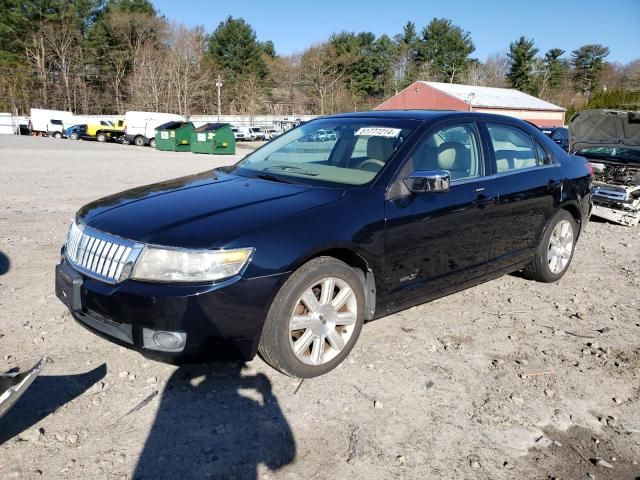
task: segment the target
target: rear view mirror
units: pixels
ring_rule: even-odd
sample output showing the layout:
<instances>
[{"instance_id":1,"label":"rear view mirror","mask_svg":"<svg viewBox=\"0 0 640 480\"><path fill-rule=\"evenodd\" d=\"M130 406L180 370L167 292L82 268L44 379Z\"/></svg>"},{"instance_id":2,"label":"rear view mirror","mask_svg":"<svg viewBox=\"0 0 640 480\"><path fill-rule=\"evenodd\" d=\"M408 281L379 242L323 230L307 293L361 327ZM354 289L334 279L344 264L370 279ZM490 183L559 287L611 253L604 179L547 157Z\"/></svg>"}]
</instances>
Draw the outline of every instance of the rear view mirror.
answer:
<instances>
[{"instance_id":1,"label":"rear view mirror","mask_svg":"<svg viewBox=\"0 0 640 480\"><path fill-rule=\"evenodd\" d=\"M404 183L409 190L414 193L433 192L433 193L450 191L450 175L448 171L444 170L418 170L413 172L411 176L403 180Z\"/></svg>"}]
</instances>

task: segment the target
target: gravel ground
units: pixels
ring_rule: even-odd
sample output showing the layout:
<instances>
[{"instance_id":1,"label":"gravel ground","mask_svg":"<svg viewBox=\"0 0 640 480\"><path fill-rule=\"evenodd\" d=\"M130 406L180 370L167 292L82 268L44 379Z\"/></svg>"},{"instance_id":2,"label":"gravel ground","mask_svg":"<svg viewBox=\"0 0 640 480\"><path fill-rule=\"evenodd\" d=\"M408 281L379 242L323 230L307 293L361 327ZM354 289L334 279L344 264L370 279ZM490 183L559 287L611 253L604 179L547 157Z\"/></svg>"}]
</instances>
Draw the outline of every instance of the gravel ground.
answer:
<instances>
[{"instance_id":1,"label":"gravel ground","mask_svg":"<svg viewBox=\"0 0 640 480\"><path fill-rule=\"evenodd\" d=\"M53 273L68 224L76 209L91 200L127 188L209 169L239 158L161 152L131 146L4 136L0 138L0 251L8 260L0 270L0 370L28 368L44 353L52 360L17 405L0 422L0 478L191 478L374 479L437 478L634 479L640 477L640 230L592 221L582 236L570 272L557 284L537 284L514 274L366 325L349 360L327 376L302 382L278 374L258 359L246 364L230 363L177 367L158 363L96 337L76 324L53 294Z\"/></svg>"}]
</instances>

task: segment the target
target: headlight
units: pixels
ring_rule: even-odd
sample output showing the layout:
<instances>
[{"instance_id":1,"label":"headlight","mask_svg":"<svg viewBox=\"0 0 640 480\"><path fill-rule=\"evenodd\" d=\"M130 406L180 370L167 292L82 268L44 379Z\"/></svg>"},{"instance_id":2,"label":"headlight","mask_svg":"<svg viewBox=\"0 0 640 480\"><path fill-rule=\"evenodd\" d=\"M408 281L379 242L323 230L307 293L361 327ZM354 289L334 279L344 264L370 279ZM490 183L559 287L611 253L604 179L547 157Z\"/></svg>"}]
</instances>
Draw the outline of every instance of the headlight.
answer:
<instances>
[{"instance_id":1,"label":"headlight","mask_svg":"<svg viewBox=\"0 0 640 480\"><path fill-rule=\"evenodd\" d=\"M248 262L253 252L253 248L247 248L227 250L196 250L192 251L168 249L148 246L143 249L134 266L130 278L140 280L162 282L208 282L231 277L240 273L243 268Z\"/></svg>"}]
</instances>

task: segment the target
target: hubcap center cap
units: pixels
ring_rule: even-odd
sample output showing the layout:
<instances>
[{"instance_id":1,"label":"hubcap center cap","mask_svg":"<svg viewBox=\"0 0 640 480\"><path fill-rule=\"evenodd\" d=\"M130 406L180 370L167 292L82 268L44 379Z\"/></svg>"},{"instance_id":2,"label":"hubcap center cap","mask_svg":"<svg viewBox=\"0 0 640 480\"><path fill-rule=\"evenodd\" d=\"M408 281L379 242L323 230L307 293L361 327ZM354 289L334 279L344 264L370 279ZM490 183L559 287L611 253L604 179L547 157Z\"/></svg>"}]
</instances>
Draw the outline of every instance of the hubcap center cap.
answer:
<instances>
[{"instance_id":1,"label":"hubcap center cap","mask_svg":"<svg viewBox=\"0 0 640 480\"><path fill-rule=\"evenodd\" d=\"M313 315L314 319L311 327L314 333L318 335L327 335L331 330L335 329L337 318L337 313L331 305L322 305Z\"/></svg>"}]
</instances>

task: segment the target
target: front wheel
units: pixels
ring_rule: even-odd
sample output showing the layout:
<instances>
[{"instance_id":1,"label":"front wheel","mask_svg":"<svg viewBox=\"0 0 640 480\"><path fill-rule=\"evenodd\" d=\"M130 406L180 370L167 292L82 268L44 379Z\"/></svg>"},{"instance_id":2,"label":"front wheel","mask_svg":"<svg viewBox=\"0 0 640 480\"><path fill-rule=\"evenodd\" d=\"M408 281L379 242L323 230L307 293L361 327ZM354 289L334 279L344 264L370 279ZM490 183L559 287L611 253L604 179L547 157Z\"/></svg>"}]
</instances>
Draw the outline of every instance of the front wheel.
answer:
<instances>
[{"instance_id":1,"label":"front wheel","mask_svg":"<svg viewBox=\"0 0 640 480\"><path fill-rule=\"evenodd\" d=\"M136 138L135 136L134 143L135 145L141 147L145 145L145 140L143 136L137 136Z\"/></svg>"},{"instance_id":2,"label":"front wheel","mask_svg":"<svg viewBox=\"0 0 640 480\"><path fill-rule=\"evenodd\" d=\"M533 280L547 283L554 282L560 279L567 271L573 256L578 230L577 223L571 214L565 210L559 210L549 221L531 263L524 268L524 275Z\"/></svg>"},{"instance_id":3,"label":"front wheel","mask_svg":"<svg viewBox=\"0 0 640 480\"><path fill-rule=\"evenodd\" d=\"M106 134L103 133L99 133L96 138L98 142L104 143L105 141L106 143L107 138Z\"/></svg>"},{"instance_id":4,"label":"front wheel","mask_svg":"<svg viewBox=\"0 0 640 480\"><path fill-rule=\"evenodd\" d=\"M327 373L339 365L351 351L359 336L364 320L364 289L362 279L351 267L333 257L318 257L308 262L293 273L280 290L270 308L260 340L258 350L261 357L273 367L285 374L301 378L311 378Z\"/></svg>"},{"instance_id":5,"label":"front wheel","mask_svg":"<svg viewBox=\"0 0 640 480\"><path fill-rule=\"evenodd\" d=\"M80 133L74 132L70 135L70 139L73 140L79 140L79 134Z\"/></svg>"}]
</instances>

